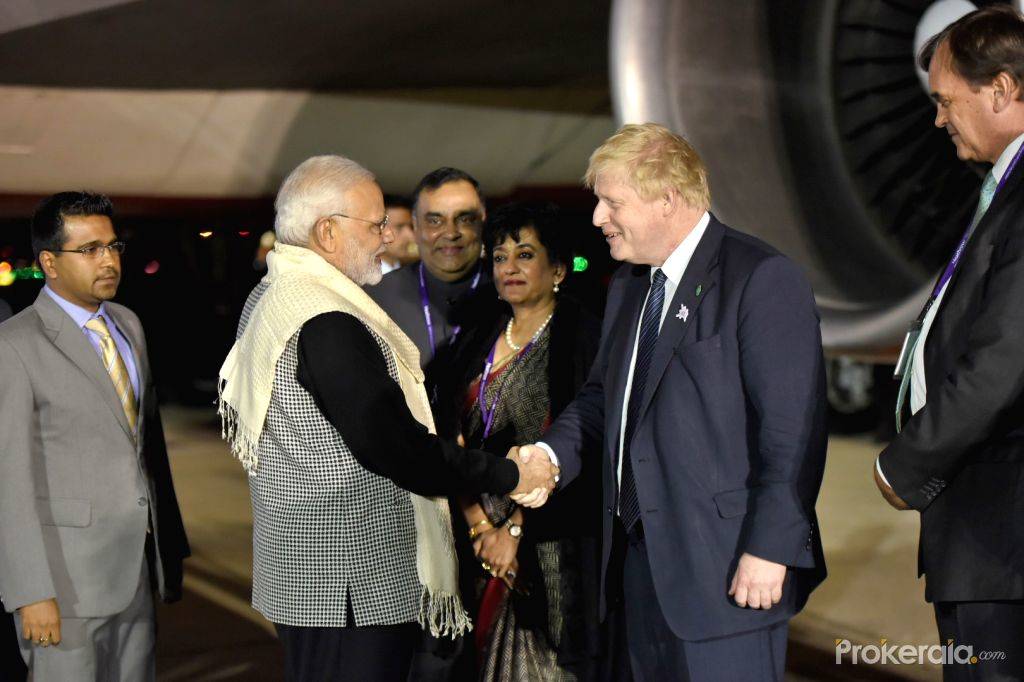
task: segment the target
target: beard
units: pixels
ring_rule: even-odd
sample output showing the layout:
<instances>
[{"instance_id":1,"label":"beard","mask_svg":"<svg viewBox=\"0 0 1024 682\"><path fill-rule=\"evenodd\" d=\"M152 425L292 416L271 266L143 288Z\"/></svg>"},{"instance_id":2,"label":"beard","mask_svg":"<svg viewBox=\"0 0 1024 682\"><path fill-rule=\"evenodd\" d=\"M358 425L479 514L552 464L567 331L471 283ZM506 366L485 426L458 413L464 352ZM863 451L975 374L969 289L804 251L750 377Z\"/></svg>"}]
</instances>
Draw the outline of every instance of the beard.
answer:
<instances>
[{"instance_id":1,"label":"beard","mask_svg":"<svg viewBox=\"0 0 1024 682\"><path fill-rule=\"evenodd\" d=\"M363 274L363 281L358 283L362 286L372 286L380 283L383 277L383 273L381 263L374 256Z\"/></svg>"},{"instance_id":2,"label":"beard","mask_svg":"<svg viewBox=\"0 0 1024 682\"><path fill-rule=\"evenodd\" d=\"M344 264L340 271L359 286L372 286L378 284L383 276L380 260L378 258L380 252L368 254L360 246L354 238L348 238L343 248L345 256Z\"/></svg>"}]
</instances>

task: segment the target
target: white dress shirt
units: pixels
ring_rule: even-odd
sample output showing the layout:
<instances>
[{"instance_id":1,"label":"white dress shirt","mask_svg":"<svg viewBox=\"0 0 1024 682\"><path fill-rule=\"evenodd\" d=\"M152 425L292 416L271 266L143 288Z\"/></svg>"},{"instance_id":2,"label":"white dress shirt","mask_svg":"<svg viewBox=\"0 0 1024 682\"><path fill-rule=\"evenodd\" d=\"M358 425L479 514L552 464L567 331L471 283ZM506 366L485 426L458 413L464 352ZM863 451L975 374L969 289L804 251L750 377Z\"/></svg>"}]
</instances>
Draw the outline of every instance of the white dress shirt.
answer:
<instances>
[{"instance_id":1,"label":"white dress shirt","mask_svg":"<svg viewBox=\"0 0 1024 682\"><path fill-rule=\"evenodd\" d=\"M927 336L946 294L951 279L943 285L923 320L919 338L912 355L910 370L910 405L911 413L915 414L926 405L927 391L924 355ZM1024 142L1024 133L1009 144L998 158L991 171L996 183L1000 182L1014 156ZM879 462L876 458L876 469L883 481L888 485L888 481L881 469Z\"/></svg>"},{"instance_id":2,"label":"white dress shirt","mask_svg":"<svg viewBox=\"0 0 1024 682\"><path fill-rule=\"evenodd\" d=\"M664 297L660 320L662 324L671 305L676 291L685 273L687 267L710 221L710 214L705 211L695 226L673 251L660 267L666 277ZM621 482L622 458L629 398L633 380L635 362L639 339L640 327L638 320L622 403L623 407L620 419L616 480ZM559 465L558 458L550 446L543 442L537 442L538 447L543 448L555 465ZM637 314L639 319L646 304L650 291L649 289ZM652 267L649 276L653 282L654 267Z\"/></svg>"}]
</instances>

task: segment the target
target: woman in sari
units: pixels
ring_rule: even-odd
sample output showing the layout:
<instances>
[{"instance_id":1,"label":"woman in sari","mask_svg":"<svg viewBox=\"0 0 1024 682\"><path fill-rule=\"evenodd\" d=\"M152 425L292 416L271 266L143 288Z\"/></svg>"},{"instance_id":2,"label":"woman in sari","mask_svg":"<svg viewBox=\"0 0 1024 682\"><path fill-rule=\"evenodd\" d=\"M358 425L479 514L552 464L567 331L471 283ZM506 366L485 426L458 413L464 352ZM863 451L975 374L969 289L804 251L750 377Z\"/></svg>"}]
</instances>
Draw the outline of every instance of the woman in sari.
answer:
<instances>
[{"instance_id":1,"label":"woman in sari","mask_svg":"<svg viewBox=\"0 0 1024 682\"><path fill-rule=\"evenodd\" d=\"M498 452L516 444L535 442L580 388L592 364L600 337L600 322L572 299L559 292L572 263L564 231L553 208L514 204L496 210L483 233L499 298L507 304L499 317L465 326L438 386L439 429L451 436L460 435L468 445ZM493 496L459 500L464 514L463 557L473 564L477 584L462 587L480 599L475 631L481 680L598 680L605 645L597 619L598 539L600 516L600 475L596 460L578 479L555 494L544 508L533 510L522 509L507 497Z\"/></svg>"}]
</instances>

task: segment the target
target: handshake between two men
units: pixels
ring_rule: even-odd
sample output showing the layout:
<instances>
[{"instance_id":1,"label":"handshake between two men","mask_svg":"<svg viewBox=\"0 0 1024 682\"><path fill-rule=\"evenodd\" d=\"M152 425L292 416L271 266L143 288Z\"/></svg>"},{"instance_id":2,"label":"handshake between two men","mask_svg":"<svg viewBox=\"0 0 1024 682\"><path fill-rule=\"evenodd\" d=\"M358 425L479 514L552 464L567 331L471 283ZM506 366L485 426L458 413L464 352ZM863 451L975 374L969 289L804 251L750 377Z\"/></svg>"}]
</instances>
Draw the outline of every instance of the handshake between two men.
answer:
<instances>
[{"instance_id":1,"label":"handshake between two men","mask_svg":"<svg viewBox=\"0 0 1024 682\"><path fill-rule=\"evenodd\" d=\"M507 456L518 464L520 477L518 484L509 496L519 505L530 508L537 508L543 506L559 481L559 468L550 458L547 452L543 448L536 445L524 445L511 448Z\"/></svg>"}]
</instances>

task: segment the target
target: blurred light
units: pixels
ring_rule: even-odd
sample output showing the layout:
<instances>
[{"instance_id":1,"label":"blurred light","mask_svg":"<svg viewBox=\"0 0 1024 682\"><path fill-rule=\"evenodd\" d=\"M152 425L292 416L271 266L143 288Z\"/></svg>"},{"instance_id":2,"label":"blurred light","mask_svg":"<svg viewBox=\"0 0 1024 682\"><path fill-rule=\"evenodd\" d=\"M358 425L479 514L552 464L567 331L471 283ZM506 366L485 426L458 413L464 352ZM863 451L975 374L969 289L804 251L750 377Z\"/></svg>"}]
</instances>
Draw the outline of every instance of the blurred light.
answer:
<instances>
[{"instance_id":1,"label":"blurred light","mask_svg":"<svg viewBox=\"0 0 1024 682\"><path fill-rule=\"evenodd\" d=\"M276 242L276 234L272 231L267 231L262 234L260 238L260 248L270 249L272 248Z\"/></svg>"},{"instance_id":2,"label":"blurred light","mask_svg":"<svg viewBox=\"0 0 1024 682\"><path fill-rule=\"evenodd\" d=\"M249 232L251 231L240 231L239 230L238 235L242 237L249 237L251 233Z\"/></svg>"},{"instance_id":3,"label":"blurred light","mask_svg":"<svg viewBox=\"0 0 1024 682\"><path fill-rule=\"evenodd\" d=\"M210 237L213 235L213 231L203 231L198 233L200 237L205 239Z\"/></svg>"},{"instance_id":4,"label":"blurred light","mask_svg":"<svg viewBox=\"0 0 1024 682\"><path fill-rule=\"evenodd\" d=\"M45 279L45 275L36 266L11 270L11 275L13 275L15 279L22 279L26 280L37 279Z\"/></svg>"},{"instance_id":5,"label":"blurred light","mask_svg":"<svg viewBox=\"0 0 1024 682\"><path fill-rule=\"evenodd\" d=\"M144 268L145 274L150 275L156 274L160 268L160 263L156 260L151 260Z\"/></svg>"},{"instance_id":6,"label":"blurred light","mask_svg":"<svg viewBox=\"0 0 1024 682\"><path fill-rule=\"evenodd\" d=\"M0 262L0 274L4 274L12 272L12 267L9 262L3 261L5 262Z\"/></svg>"},{"instance_id":7,"label":"blurred light","mask_svg":"<svg viewBox=\"0 0 1024 682\"><path fill-rule=\"evenodd\" d=\"M585 257L581 256L576 256L573 260L573 272L582 272L586 271L589 267L589 261Z\"/></svg>"},{"instance_id":8,"label":"blurred light","mask_svg":"<svg viewBox=\"0 0 1024 682\"><path fill-rule=\"evenodd\" d=\"M0 286L9 286L14 282L16 278L15 274L12 270L10 263L6 262L0 262Z\"/></svg>"}]
</instances>

